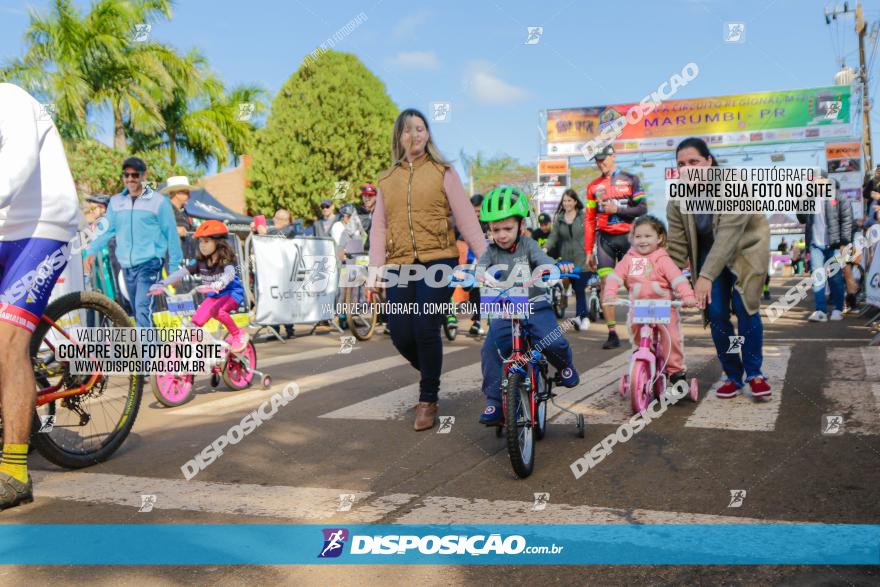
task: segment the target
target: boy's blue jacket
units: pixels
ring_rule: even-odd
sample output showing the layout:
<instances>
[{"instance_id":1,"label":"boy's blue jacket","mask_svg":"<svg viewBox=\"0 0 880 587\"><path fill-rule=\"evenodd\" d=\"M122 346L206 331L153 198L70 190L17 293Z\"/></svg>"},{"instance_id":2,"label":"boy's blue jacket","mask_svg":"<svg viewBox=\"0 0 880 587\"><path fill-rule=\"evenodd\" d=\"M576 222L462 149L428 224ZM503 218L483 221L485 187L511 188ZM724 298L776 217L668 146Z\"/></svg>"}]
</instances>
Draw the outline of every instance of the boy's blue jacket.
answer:
<instances>
[{"instance_id":1,"label":"boy's blue jacket","mask_svg":"<svg viewBox=\"0 0 880 587\"><path fill-rule=\"evenodd\" d=\"M133 201L126 189L110 199L106 214L109 225L108 230L94 239L87 249L89 255L97 255L112 237L116 237L116 258L123 268L133 267L155 258L164 260L167 252L169 259L168 272L176 270L182 263L183 256L171 202L161 194L145 186L144 192Z\"/></svg>"}]
</instances>

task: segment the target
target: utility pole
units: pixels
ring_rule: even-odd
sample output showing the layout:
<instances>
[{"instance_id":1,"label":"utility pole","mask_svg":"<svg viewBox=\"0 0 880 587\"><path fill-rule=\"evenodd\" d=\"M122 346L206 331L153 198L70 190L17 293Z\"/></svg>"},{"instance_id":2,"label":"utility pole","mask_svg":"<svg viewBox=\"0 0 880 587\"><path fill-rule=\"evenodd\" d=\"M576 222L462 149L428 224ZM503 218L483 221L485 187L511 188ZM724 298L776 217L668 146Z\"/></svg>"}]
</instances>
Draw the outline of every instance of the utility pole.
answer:
<instances>
[{"instance_id":1,"label":"utility pole","mask_svg":"<svg viewBox=\"0 0 880 587\"><path fill-rule=\"evenodd\" d=\"M869 87L868 80L868 73L865 61L864 39L867 32L867 23L864 19L861 0L859 0L855 10L855 31L858 37L860 67L858 77L862 87L863 144L866 167L866 171L870 171L873 167L872 156L872 148L870 118L870 105L868 91ZM826 24L830 25L832 20L836 20L838 15L846 14L852 12L849 8L848 2L843 2L843 9L836 7L829 11L826 7L825 14Z\"/></svg>"},{"instance_id":2,"label":"utility pole","mask_svg":"<svg viewBox=\"0 0 880 587\"><path fill-rule=\"evenodd\" d=\"M868 92L869 86L867 76L868 74L865 61L864 39L867 31L867 23L864 21L861 1L859 1L856 8L856 17L855 30L858 36L859 46L860 72L860 78L862 85L863 109L863 137L866 167L866 171L872 170L872 152L871 131L869 111L870 107Z\"/></svg>"}]
</instances>

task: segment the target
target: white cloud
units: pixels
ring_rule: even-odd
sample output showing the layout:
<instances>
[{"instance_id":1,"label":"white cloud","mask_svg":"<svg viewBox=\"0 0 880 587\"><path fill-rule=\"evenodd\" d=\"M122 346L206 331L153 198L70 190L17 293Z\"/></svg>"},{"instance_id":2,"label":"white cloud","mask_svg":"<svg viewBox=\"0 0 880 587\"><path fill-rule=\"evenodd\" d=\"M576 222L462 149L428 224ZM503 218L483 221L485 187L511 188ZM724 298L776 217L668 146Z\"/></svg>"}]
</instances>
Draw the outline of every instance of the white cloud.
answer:
<instances>
[{"instance_id":1,"label":"white cloud","mask_svg":"<svg viewBox=\"0 0 880 587\"><path fill-rule=\"evenodd\" d=\"M471 62L466 69L465 78L465 88L477 101L487 104L506 104L524 99L529 96L526 90L503 80L496 75L494 65L486 61Z\"/></svg>"},{"instance_id":2,"label":"white cloud","mask_svg":"<svg viewBox=\"0 0 880 587\"><path fill-rule=\"evenodd\" d=\"M395 57L390 60L390 64L397 67L419 69L438 69L440 64L435 53L431 51L416 51L414 52L400 52Z\"/></svg>"},{"instance_id":3,"label":"white cloud","mask_svg":"<svg viewBox=\"0 0 880 587\"><path fill-rule=\"evenodd\" d=\"M417 36L420 28L428 19L431 13L427 10L424 10L408 15L401 19L394 27L391 34L396 38L413 37Z\"/></svg>"}]
</instances>

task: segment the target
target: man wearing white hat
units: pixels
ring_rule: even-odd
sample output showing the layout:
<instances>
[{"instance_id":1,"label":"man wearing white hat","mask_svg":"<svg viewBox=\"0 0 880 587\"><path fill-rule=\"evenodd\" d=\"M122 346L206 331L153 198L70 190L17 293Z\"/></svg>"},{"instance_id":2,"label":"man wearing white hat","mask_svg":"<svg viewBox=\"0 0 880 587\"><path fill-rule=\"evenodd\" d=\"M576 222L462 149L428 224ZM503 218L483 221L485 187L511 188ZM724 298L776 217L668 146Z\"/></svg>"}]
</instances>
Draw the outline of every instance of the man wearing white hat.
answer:
<instances>
[{"instance_id":1,"label":"man wearing white hat","mask_svg":"<svg viewBox=\"0 0 880 587\"><path fill-rule=\"evenodd\" d=\"M193 230L192 221L186 213L184 207L189 198L191 191L196 188L190 185L187 176L173 176L168 179L166 186L159 191L169 196L174 212L178 235L182 238L186 237L187 232Z\"/></svg>"}]
</instances>

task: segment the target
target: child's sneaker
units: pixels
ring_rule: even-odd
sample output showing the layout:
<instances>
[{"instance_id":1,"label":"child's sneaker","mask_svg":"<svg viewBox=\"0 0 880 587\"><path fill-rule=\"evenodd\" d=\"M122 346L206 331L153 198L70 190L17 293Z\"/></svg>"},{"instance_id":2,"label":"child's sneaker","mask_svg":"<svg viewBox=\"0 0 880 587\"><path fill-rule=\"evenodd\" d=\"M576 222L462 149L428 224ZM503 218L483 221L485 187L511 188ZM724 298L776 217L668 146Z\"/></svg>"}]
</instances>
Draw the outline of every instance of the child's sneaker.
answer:
<instances>
[{"instance_id":1,"label":"child's sneaker","mask_svg":"<svg viewBox=\"0 0 880 587\"><path fill-rule=\"evenodd\" d=\"M230 346L230 351L234 353L241 353L246 349L249 341L249 336L247 332L241 329L237 335L231 335L227 340Z\"/></svg>"},{"instance_id":2,"label":"child's sneaker","mask_svg":"<svg viewBox=\"0 0 880 587\"><path fill-rule=\"evenodd\" d=\"M469 334L472 336L482 336L486 333L479 323L473 323L469 330Z\"/></svg>"},{"instance_id":3,"label":"child's sneaker","mask_svg":"<svg viewBox=\"0 0 880 587\"><path fill-rule=\"evenodd\" d=\"M603 349L611 349L620 347L620 341L618 336L615 330L610 330L608 333L608 337L606 341L602 346Z\"/></svg>"},{"instance_id":4,"label":"child's sneaker","mask_svg":"<svg viewBox=\"0 0 880 587\"><path fill-rule=\"evenodd\" d=\"M501 426L503 419L503 415L501 406L489 401L481 414L479 420L480 423L488 426Z\"/></svg>"},{"instance_id":5,"label":"child's sneaker","mask_svg":"<svg viewBox=\"0 0 880 587\"><path fill-rule=\"evenodd\" d=\"M728 380L722 386L717 389L716 394L717 397L723 399L729 399L734 397L738 395L739 391L739 387L732 381Z\"/></svg>"},{"instance_id":6,"label":"child's sneaker","mask_svg":"<svg viewBox=\"0 0 880 587\"><path fill-rule=\"evenodd\" d=\"M769 397L772 393L769 385L763 377L758 376L751 379L749 383L753 397Z\"/></svg>"},{"instance_id":7,"label":"child's sneaker","mask_svg":"<svg viewBox=\"0 0 880 587\"><path fill-rule=\"evenodd\" d=\"M573 366L569 366L558 372L557 380L562 387L572 388L577 386L580 382L579 374Z\"/></svg>"}]
</instances>

